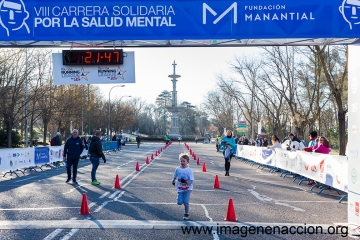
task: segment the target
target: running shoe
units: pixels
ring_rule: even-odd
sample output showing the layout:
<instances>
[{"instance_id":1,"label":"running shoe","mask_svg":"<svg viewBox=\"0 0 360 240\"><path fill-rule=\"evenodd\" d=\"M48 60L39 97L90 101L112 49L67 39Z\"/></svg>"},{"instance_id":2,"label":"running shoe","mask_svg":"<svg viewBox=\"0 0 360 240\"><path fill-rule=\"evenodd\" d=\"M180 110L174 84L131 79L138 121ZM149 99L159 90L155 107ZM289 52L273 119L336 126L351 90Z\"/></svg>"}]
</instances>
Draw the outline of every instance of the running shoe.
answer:
<instances>
[{"instance_id":1,"label":"running shoe","mask_svg":"<svg viewBox=\"0 0 360 240\"><path fill-rule=\"evenodd\" d=\"M96 180L93 180L91 184L94 185L99 185L101 183Z\"/></svg>"},{"instance_id":2,"label":"running shoe","mask_svg":"<svg viewBox=\"0 0 360 240\"><path fill-rule=\"evenodd\" d=\"M189 214L184 214L183 220L189 220L190 218L189 219Z\"/></svg>"}]
</instances>

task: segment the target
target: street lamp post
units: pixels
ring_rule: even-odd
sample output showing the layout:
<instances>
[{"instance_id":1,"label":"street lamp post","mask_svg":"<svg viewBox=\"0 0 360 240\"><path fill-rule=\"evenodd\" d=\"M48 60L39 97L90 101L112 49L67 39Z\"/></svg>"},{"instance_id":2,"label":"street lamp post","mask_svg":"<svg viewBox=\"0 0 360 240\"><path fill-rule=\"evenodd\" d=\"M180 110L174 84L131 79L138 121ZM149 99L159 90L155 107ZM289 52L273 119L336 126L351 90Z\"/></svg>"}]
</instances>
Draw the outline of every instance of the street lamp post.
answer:
<instances>
[{"instance_id":1,"label":"street lamp post","mask_svg":"<svg viewBox=\"0 0 360 240\"><path fill-rule=\"evenodd\" d=\"M110 95L113 88L118 87L125 87L125 85L118 85L114 86L110 89L109 94L108 110L108 128L107 132L108 138L107 140L111 139L110 138Z\"/></svg>"}]
</instances>

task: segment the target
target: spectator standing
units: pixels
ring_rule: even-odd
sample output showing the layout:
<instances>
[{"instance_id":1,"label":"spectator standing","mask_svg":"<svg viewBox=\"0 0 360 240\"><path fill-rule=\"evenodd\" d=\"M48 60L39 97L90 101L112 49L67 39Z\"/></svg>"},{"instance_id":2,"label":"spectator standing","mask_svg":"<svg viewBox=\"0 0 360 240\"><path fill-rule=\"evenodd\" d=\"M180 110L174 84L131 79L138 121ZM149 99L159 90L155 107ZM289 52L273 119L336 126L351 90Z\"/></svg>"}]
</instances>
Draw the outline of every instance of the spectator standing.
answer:
<instances>
[{"instance_id":1,"label":"spectator standing","mask_svg":"<svg viewBox=\"0 0 360 240\"><path fill-rule=\"evenodd\" d=\"M98 167L100 163L100 158L102 158L104 162L105 163L106 163L106 159L104 154L102 150L102 144L100 140L101 136L101 132L100 130L96 130L94 135L91 140L89 151L90 155L90 160L92 164L91 178L92 180L91 184L94 185L99 185L100 183L96 178L96 172Z\"/></svg>"},{"instance_id":2,"label":"spectator standing","mask_svg":"<svg viewBox=\"0 0 360 240\"><path fill-rule=\"evenodd\" d=\"M115 133L113 137L112 136L112 141L117 141L117 138Z\"/></svg>"},{"instance_id":3,"label":"spectator standing","mask_svg":"<svg viewBox=\"0 0 360 240\"><path fill-rule=\"evenodd\" d=\"M262 146L265 147L267 147L269 145L268 142L267 138L265 137L264 136Z\"/></svg>"},{"instance_id":4,"label":"spectator standing","mask_svg":"<svg viewBox=\"0 0 360 240\"><path fill-rule=\"evenodd\" d=\"M196 135L195 139L196 145L198 141L198 137Z\"/></svg>"},{"instance_id":5,"label":"spectator standing","mask_svg":"<svg viewBox=\"0 0 360 240\"><path fill-rule=\"evenodd\" d=\"M122 146L122 135L119 135L118 142L118 151L120 151Z\"/></svg>"},{"instance_id":6,"label":"spectator standing","mask_svg":"<svg viewBox=\"0 0 360 240\"><path fill-rule=\"evenodd\" d=\"M304 145L296 136L293 135L295 134L290 133L289 136L288 136L291 141L289 147L286 149L291 150L303 150L305 146Z\"/></svg>"},{"instance_id":7,"label":"spectator standing","mask_svg":"<svg viewBox=\"0 0 360 240\"><path fill-rule=\"evenodd\" d=\"M55 136L52 138L50 142L50 146L60 146L62 145L61 134L60 132L57 132ZM61 166L60 165L60 161L56 161L58 162L53 162L53 164L57 167Z\"/></svg>"},{"instance_id":8,"label":"spectator standing","mask_svg":"<svg viewBox=\"0 0 360 240\"><path fill-rule=\"evenodd\" d=\"M280 139L275 135L273 135L271 139L272 143L272 144L273 145L266 148L274 150L276 148L282 148L280 141Z\"/></svg>"},{"instance_id":9,"label":"spectator standing","mask_svg":"<svg viewBox=\"0 0 360 240\"><path fill-rule=\"evenodd\" d=\"M318 145L313 147L313 152L325 154L329 154L330 150L331 150L330 148L330 144L327 138L323 136L322 135L319 139Z\"/></svg>"},{"instance_id":10,"label":"spectator standing","mask_svg":"<svg viewBox=\"0 0 360 240\"><path fill-rule=\"evenodd\" d=\"M221 137L219 136L217 136L216 141L216 146L217 152L219 152L221 141Z\"/></svg>"},{"instance_id":11,"label":"spectator standing","mask_svg":"<svg viewBox=\"0 0 360 240\"><path fill-rule=\"evenodd\" d=\"M244 136L243 145L249 145L249 141L246 136Z\"/></svg>"},{"instance_id":12,"label":"spectator standing","mask_svg":"<svg viewBox=\"0 0 360 240\"><path fill-rule=\"evenodd\" d=\"M73 175L72 180L74 184L77 184L76 179L79 160L81 153L83 152L84 146L82 141L78 135L78 130L74 129L72 133L72 136L66 140L66 142L64 146L64 150L63 157L64 161L67 161L67 173L68 177L66 181L67 184L71 179L71 167L73 167Z\"/></svg>"},{"instance_id":13,"label":"spectator standing","mask_svg":"<svg viewBox=\"0 0 360 240\"><path fill-rule=\"evenodd\" d=\"M261 147L262 143L262 138L261 140L260 135L258 135L256 141L256 145L257 147Z\"/></svg>"},{"instance_id":14,"label":"spectator standing","mask_svg":"<svg viewBox=\"0 0 360 240\"><path fill-rule=\"evenodd\" d=\"M317 143L318 136L316 131L312 131L309 136L309 142L308 147L304 148L304 151L311 152L313 148Z\"/></svg>"},{"instance_id":15,"label":"spectator standing","mask_svg":"<svg viewBox=\"0 0 360 240\"><path fill-rule=\"evenodd\" d=\"M140 136L138 134L136 138L137 146L139 148L141 140Z\"/></svg>"}]
</instances>

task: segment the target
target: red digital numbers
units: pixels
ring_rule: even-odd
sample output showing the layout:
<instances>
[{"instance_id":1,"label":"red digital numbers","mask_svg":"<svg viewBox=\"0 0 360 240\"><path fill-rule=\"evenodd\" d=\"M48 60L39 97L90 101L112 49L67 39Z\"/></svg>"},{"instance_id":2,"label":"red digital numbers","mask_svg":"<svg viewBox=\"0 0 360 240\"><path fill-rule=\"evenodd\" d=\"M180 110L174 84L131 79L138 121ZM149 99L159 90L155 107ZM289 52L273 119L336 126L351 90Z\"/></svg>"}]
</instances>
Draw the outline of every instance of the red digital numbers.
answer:
<instances>
[{"instance_id":1,"label":"red digital numbers","mask_svg":"<svg viewBox=\"0 0 360 240\"><path fill-rule=\"evenodd\" d=\"M92 53L93 52L87 52L85 53L85 57L84 61L86 64L90 64L91 63Z\"/></svg>"},{"instance_id":2,"label":"red digital numbers","mask_svg":"<svg viewBox=\"0 0 360 240\"><path fill-rule=\"evenodd\" d=\"M63 65L112 65L123 64L123 51L121 50L63 50Z\"/></svg>"},{"instance_id":3,"label":"red digital numbers","mask_svg":"<svg viewBox=\"0 0 360 240\"><path fill-rule=\"evenodd\" d=\"M120 53L117 51L112 52L114 53L115 56L116 54L116 62L119 62L120 57Z\"/></svg>"},{"instance_id":4,"label":"red digital numbers","mask_svg":"<svg viewBox=\"0 0 360 240\"><path fill-rule=\"evenodd\" d=\"M111 52L105 52L104 55L104 59L107 59L107 62L110 63L111 61Z\"/></svg>"}]
</instances>

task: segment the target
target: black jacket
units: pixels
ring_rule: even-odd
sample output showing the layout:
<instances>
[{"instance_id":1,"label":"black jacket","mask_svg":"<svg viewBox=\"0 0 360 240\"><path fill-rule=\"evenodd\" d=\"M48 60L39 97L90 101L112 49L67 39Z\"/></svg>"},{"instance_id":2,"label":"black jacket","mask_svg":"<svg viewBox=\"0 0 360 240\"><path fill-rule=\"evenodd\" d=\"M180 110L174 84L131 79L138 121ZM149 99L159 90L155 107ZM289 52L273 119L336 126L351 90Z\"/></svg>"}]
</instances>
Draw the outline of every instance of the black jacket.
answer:
<instances>
[{"instance_id":1,"label":"black jacket","mask_svg":"<svg viewBox=\"0 0 360 240\"><path fill-rule=\"evenodd\" d=\"M66 143L65 143L63 156L68 158L69 159L79 159L82 152L83 152L84 146L82 141L80 137L75 138L71 137L67 139Z\"/></svg>"},{"instance_id":2,"label":"black jacket","mask_svg":"<svg viewBox=\"0 0 360 240\"><path fill-rule=\"evenodd\" d=\"M105 156L102 150L102 144L99 137L93 136L91 139L90 147L89 149L90 157L100 158L105 159Z\"/></svg>"}]
</instances>

